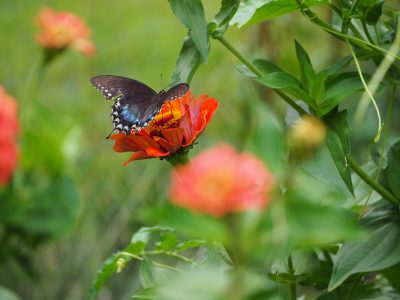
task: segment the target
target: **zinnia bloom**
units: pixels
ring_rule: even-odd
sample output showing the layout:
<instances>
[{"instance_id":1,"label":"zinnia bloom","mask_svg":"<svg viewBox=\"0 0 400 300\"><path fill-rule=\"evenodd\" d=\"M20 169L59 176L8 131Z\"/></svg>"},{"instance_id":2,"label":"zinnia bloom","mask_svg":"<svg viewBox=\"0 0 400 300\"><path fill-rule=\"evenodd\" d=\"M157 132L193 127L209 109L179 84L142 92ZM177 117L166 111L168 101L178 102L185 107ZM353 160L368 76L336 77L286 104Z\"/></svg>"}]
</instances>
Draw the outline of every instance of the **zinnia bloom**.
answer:
<instances>
[{"instance_id":1,"label":"zinnia bloom","mask_svg":"<svg viewBox=\"0 0 400 300\"><path fill-rule=\"evenodd\" d=\"M167 157L185 149L193 144L208 124L218 106L218 101L205 95L203 95L196 99L189 91L186 95L164 103L160 111L148 125L140 131L136 133L132 131L129 135L118 133L111 136L115 143L113 149L117 152L134 152L130 158L123 165L135 160L159 157Z\"/></svg>"},{"instance_id":2,"label":"zinnia bloom","mask_svg":"<svg viewBox=\"0 0 400 300\"><path fill-rule=\"evenodd\" d=\"M93 43L89 40L90 30L81 18L71 13L62 11L63 12L56 12L50 8L44 7L40 12L37 18L37 22L40 29L37 39L38 43L45 48L50 50L59 51L70 47L87 55L92 55L95 50Z\"/></svg>"},{"instance_id":3,"label":"zinnia bloom","mask_svg":"<svg viewBox=\"0 0 400 300\"><path fill-rule=\"evenodd\" d=\"M19 125L17 117L17 106L16 102L14 98L6 94L6 93L0 85L0 184L6 184L9 180L17 164L18 156L18 152L16 142L16 137L18 130Z\"/></svg>"},{"instance_id":4,"label":"zinnia bloom","mask_svg":"<svg viewBox=\"0 0 400 300\"><path fill-rule=\"evenodd\" d=\"M227 144L223 144L211 149L203 152L191 160L190 164L177 166L172 175L172 186L170 194L170 199L175 205L186 208L195 212L209 214L218 217L228 213L239 212L247 210L263 210L268 204L270 199L268 194L274 185L274 180L272 176L261 161L253 155L248 153L237 153L233 147Z\"/></svg>"}]
</instances>

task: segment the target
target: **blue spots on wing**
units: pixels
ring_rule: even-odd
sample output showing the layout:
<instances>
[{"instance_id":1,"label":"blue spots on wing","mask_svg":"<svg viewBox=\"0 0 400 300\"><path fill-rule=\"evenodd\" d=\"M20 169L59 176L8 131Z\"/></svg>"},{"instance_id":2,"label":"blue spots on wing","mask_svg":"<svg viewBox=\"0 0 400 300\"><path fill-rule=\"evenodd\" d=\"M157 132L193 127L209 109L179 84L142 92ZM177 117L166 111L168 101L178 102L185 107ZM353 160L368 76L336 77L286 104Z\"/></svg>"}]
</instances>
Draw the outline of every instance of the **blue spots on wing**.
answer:
<instances>
[{"instance_id":1,"label":"blue spots on wing","mask_svg":"<svg viewBox=\"0 0 400 300\"><path fill-rule=\"evenodd\" d=\"M131 123L135 123L139 122L139 121L138 117L133 114L133 113L129 111L128 106L129 105L127 105L123 107L120 114L125 120Z\"/></svg>"}]
</instances>

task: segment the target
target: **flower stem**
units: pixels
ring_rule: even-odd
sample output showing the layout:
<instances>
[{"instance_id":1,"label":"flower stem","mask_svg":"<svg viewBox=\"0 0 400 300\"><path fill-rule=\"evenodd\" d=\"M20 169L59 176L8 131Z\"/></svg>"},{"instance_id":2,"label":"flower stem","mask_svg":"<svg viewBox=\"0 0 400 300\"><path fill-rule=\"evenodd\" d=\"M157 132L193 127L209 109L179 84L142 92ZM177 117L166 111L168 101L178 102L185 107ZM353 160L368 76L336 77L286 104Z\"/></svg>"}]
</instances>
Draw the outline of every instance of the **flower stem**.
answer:
<instances>
[{"instance_id":1,"label":"flower stem","mask_svg":"<svg viewBox=\"0 0 400 300\"><path fill-rule=\"evenodd\" d=\"M222 36L217 38L230 52L234 55L245 65L259 78L264 76L264 74L260 71L239 52L223 37ZM282 91L275 89L273 89L282 99L294 109L301 115L306 115L307 113L306 111L302 109L299 105L284 93Z\"/></svg>"},{"instance_id":2,"label":"flower stem","mask_svg":"<svg viewBox=\"0 0 400 300\"><path fill-rule=\"evenodd\" d=\"M381 185L373 179L366 174L364 171L353 159L350 155L346 155L346 159L348 164L357 175L366 183L379 194L394 205L398 205L400 201L400 200L395 197L392 193L387 190Z\"/></svg>"},{"instance_id":3,"label":"flower stem","mask_svg":"<svg viewBox=\"0 0 400 300\"><path fill-rule=\"evenodd\" d=\"M290 293L290 299L292 300L296 300L297 298L296 283L295 279L293 282L291 278L289 285ZM292 258L291 254L288 259L288 271L290 275L294 278L295 273L294 270Z\"/></svg>"}]
</instances>

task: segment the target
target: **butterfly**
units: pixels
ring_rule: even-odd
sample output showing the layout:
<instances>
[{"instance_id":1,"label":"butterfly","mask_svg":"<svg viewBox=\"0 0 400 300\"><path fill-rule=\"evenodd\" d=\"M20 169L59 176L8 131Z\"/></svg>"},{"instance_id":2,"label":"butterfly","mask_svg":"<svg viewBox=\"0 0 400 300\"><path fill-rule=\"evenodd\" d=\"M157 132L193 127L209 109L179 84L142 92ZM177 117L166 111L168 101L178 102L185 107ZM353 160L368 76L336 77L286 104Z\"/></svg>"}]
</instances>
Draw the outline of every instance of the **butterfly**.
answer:
<instances>
[{"instance_id":1,"label":"butterfly","mask_svg":"<svg viewBox=\"0 0 400 300\"><path fill-rule=\"evenodd\" d=\"M91 84L104 95L107 100L113 100L112 111L111 115L114 127L107 139L115 132L129 134L133 131L137 132L146 127L151 120L155 117L160 110L164 102L183 96L189 90L189 85L185 83L181 83L177 84L166 91L162 90L158 93L142 82L132 79L119 76L107 75L99 75L90 79Z\"/></svg>"}]
</instances>

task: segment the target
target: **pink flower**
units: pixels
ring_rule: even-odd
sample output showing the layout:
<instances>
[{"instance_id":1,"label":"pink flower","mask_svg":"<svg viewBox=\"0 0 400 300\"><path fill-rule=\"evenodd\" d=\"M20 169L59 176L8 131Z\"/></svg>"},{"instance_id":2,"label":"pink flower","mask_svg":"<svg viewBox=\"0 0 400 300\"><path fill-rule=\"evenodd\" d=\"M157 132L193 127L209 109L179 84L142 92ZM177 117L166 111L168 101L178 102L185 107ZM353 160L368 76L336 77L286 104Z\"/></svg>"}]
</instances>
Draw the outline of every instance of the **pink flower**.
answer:
<instances>
[{"instance_id":1,"label":"pink flower","mask_svg":"<svg viewBox=\"0 0 400 300\"><path fill-rule=\"evenodd\" d=\"M19 125L17 115L17 105L15 99L7 94L0 85L0 184L5 184L9 181L12 174L17 164L18 158L18 152L16 142L16 138L18 130Z\"/></svg>"},{"instance_id":2,"label":"pink flower","mask_svg":"<svg viewBox=\"0 0 400 300\"><path fill-rule=\"evenodd\" d=\"M61 50L70 47L89 56L90 55L94 54L95 50L93 43L89 40L90 30L81 18L71 13L62 11L63 12L56 12L50 8L44 7L40 12L37 18L37 22L40 29L37 39L38 43L47 49L54 50Z\"/></svg>"},{"instance_id":3,"label":"pink flower","mask_svg":"<svg viewBox=\"0 0 400 300\"><path fill-rule=\"evenodd\" d=\"M209 214L218 217L229 213L250 210L262 210L267 206L270 200L269 193L274 185L274 179L260 160L251 154L247 153L237 153L233 147L227 144L223 144L211 149L203 152L192 160L188 165L178 165L172 176L172 186L170 194L171 201L176 205L197 212Z\"/></svg>"}]
</instances>

